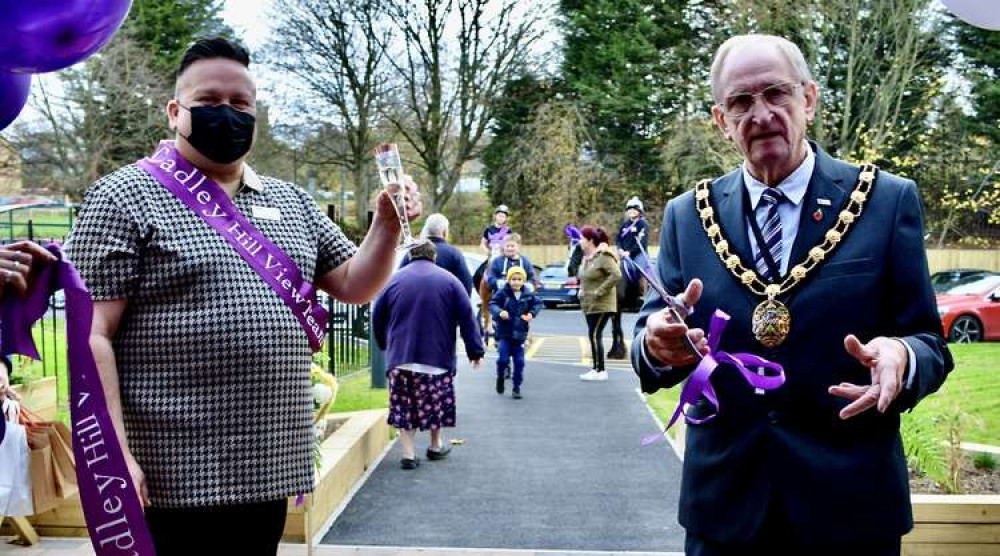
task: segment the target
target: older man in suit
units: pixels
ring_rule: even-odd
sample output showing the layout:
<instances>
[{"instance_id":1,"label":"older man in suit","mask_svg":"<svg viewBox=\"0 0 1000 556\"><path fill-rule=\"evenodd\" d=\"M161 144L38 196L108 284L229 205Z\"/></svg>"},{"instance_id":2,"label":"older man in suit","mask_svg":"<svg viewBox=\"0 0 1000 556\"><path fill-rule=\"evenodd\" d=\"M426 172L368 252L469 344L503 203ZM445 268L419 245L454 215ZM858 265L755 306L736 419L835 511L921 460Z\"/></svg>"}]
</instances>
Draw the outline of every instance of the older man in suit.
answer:
<instances>
[{"instance_id":1,"label":"older man in suit","mask_svg":"<svg viewBox=\"0 0 1000 556\"><path fill-rule=\"evenodd\" d=\"M637 324L631 359L646 393L677 385L692 372L698 359L682 343L685 335L702 354L707 351L704 331L715 308L732 316L718 349L756 354L784 366L787 381L773 392L756 390L731 368L720 367L711 377L719 410L704 397L686 409L692 418L716 417L688 429L679 514L687 533L686 552L692 556L752 554L899 555L901 536L912 528L906 465L899 430L899 415L938 388L954 365L942 336L927 268L920 201L914 183L870 167L860 168L833 158L805 136L820 94L796 45L780 37L754 35L733 37L719 48L711 69L714 122L745 157L742 166L669 202L664 214L657 271L664 286L697 310L682 323L670 318L662 300L648 300Z\"/></svg>"}]
</instances>

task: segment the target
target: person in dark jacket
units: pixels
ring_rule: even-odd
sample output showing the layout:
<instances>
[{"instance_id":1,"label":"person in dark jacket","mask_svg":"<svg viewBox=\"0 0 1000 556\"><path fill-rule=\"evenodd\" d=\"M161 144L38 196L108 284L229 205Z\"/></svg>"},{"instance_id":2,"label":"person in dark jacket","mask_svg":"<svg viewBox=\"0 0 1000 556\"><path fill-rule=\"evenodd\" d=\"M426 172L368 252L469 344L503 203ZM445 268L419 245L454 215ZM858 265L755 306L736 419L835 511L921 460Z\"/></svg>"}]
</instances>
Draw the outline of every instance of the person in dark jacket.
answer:
<instances>
[{"instance_id":1,"label":"person in dark jacket","mask_svg":"<svg viewBox=\"0 0 1000 556\"><path fill-rule=\"evenodd\" d=\"M779 389L758 393L735 368L719 368L689 406L678 519L686 532L685 551L688 556L762 554L900 556L902 536L914 527L907 466L900 431L900 417L941 386L955 365L945 341L928 272L920 194L914 182L865 165L864 169L832 157L807 137L821 98L802 51L786 38L747 34L729 39L719 47L711 67L712 120L744 158L729 174L704 182L668 202L662 221L656 274L666 292L683 292L677 301L696 308L680 323L660 296L649 296L638 318L631 359L645 393L678 386L696 371L700 357L688 351L684 337L703 353L709 350L705 337L718 310L725 312L729 327L713 341L718 351L756 355L783 366L786 380Z\"/></svg>"},{"instance_id":2,"label":"person in dark jacket","mask_svg":"<svg viewBox=\"0 0 1000 556\"><path fill-rule=\"evenodd\" d=\"M400 437L403 449L401 465L404 469L415 469L419 464L415 453L414 440L416 430L430 430L431 444L426 453L428 460L443 460L451 450L441 442L441 427L454 427L456 423L456 402L454 384L456 369L456 328L460 329L468 357L474 368L479 368L485 349L476 324L470 300L457 278L435 264L436 249L433 243L423 243L410 252L412 262L395 274L375 304L372 316L372 326L376 342L385 349L390 391L390 408L388 423L401 431Z\"/></svg>"},{"instance_id":3,"label":"person in dark jacket","mask_svg":"<svg viewBox=\"0 0 1000 556\"><path fill-rule=\"evenodd\" d=\"M506 275L511 267L521 267L526 272L525 284L528 290L533 290L534 271L533 266L527 257L520 254L520 234L509 234L505 240L503 250L503 256L495 258L491 263L487 279L491 291L495 292L504 289Z\"/></svg>"},{"instance_id":4,"label":"person in dark jacket","mask_svg":"<svg viewBox=\"0 0 1000 556\"><path fill-rule=\"evenodd\" d=\"M639 307L642 303L642 290L640 277L629 278L625 268L627 258L638 259L642 253L648 251L649 227L644 215L644 208L640 199L634 195L626 204L626 218L619 227L619 232L615 239L618 250L622 275L617 288L617 310L612 317L612 346L607 355L611 359L623 359L627 356L621 320L622 313L626 308Z\"/></svg>"},{"instance_id":5,"label":"person in dark jacket","mask_svg":"<svg viewBox=\"0 0 1000 556\"><path fill-rule=\"evenodd\" d=\"M583 251L580 242L582 238L580 231L574 225L567 225L564 231L570 242L567 265L567 272L569 277L577 277L580 266L583 260Z\"/></svg>"},{"instance_id":6,"label":"person in dark jacket","mask_svg":"<svg viewBox=\"0 0 1000 556\"><path fill-rule=\"evenodd\" d=\"M434 243L437 251L436 262L437 266L446 270L456 277L462 284L468 296L472 292L472 278L462 252L447 242L449 231L449 221L443 214L435 213L428 216L423 228L421 235ZM401 262L400 269L406 266L413 260L408 253Z\"/></svg>"},{"instance_id":7,"label":"person in dark jacket","mask_svg":"<svg viewBox=\"0 0 1000 556\"><path fill-rule=\"evenodd\" d=\"M533 293L525 289L526 272L521 266L514 266L509 269L506 276L506 286L492 297L490 304L491 313L496 323L496 336L499 347L497 364L496 390L498 394L504 394L505 377L512 357L514 365L512 398L521 399L521 385L523 381L524 359L524 343L528 336L529 324L538 314L543 306L543 302Z\"/></svg>"},{"instance_id":8,"label":"person in dark jacket","mask_svg":"<svg viewBox=\"0 0 1000 556\"><path fill-rule=\"evenodd\" d=\"M509 209L506 205L502 204L496 208L494 215L494 223L486 228L484 230L481 241L480 247L486 254L491 259L498 257L502 254L505 239L513 232L507 224L509 217Z\"/></svg>"}]
</instances>

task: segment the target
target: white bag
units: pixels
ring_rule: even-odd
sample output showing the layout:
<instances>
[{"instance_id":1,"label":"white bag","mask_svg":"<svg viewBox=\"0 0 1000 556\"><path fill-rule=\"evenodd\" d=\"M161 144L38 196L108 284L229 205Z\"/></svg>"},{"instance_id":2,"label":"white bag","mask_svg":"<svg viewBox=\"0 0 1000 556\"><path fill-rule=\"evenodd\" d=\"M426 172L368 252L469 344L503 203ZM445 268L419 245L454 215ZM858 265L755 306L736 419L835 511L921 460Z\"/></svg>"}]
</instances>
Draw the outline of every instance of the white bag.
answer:
<instances>
[{"instance_id":1,"label":"white bag","mask_svg":"<svg viewBox=\"0 0 1000 556\"><path fill-rule=\"evenodd\" d=\"M25 427L19 423L18 417L20 410L19 404L13 400L5 399L2 406L2 417L6 422L6 432L0 446L0 516L19 517L33 515L32 492L30 477L30 455Z\"/></svg>"}]
</instances>

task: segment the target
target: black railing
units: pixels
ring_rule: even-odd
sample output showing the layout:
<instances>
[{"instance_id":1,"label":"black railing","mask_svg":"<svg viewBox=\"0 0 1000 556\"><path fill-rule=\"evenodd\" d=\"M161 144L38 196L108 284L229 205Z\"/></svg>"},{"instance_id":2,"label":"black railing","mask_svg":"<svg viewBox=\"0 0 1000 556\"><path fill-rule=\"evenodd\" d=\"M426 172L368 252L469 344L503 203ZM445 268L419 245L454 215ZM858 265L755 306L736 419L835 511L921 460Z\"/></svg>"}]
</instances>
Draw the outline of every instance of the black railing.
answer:
<instances>
[{"instance_id":1,"label":"black railing","mask_svg":"<svg viewBox=\"0 0 1000 556\"><path fill-rule=\"evenodd\" d=\"M370 304L352 305L333 300L329 305L329 331L324 356L328 370L336 376L343 377L366 371L370 368L369 331ZM27 357L13 356L13 379L15 383L27 382L46 377L58 377L59 388L58 399L61 405L65 400L68 374L65 324L64 299L62 291L51 297L48 312L34 325L33 334L37 348L42 357L42 361L35 361Z\"/></svg>"},{"instance_id":2,"label":"black railing","mask_svg":"<svg viewBox=\"0 0 1000 556\"><path fill-rule=\"evenodd\" d=\"M54 208L48 205L47 207L27 207L10 209L0 214L0 241L10 242L27 239L35 241L58 240L66 237L72 228L78 210L78 206L71 206Z\"/></svg>"},{"instance_id":3,"label":"black railing","mask_svg":"<svg viewBox=\"0 0 1000 556\"><path fill-rule=\"evenodd\" d=\"M38 351L42 358L40 362L27 357L14 355L12 359L13 372L11 378L14 383L29 383L40 378L57 377L58 381L57 400L61 407L66 398L67 392L67 349L65 327L64 299L60 291L49 300L49 308L33 328L32 333Z\"/></svg>"},{"instance_id":4,"label":"black railing","mask_svg":"<svg viewBox=\"0 0 1000 556\"><path fill-rule=\"evenodd\" d=\"M370 365L369 338L370 304L360 305L352 305L333 300L329 305L329 324L326 352L329 372L337 376L342 377L367 370Z\"/></svg>"},{"instance_id":5,"label":"black railing","mask_svg":"<svg viewBox=\"0 0 1000 556\"><path fill-rule=\"evenodd\" d=\"M370 304L360 305L345 304L320 293L320 300L329 310L329 331L325 350L320 358L331 373L341 377L367 371L370 367L371 356L369 342ZM50 300L49 309L34 327L33 334L43 361L37 362L25 357L15 356L13 361L15 382L58 376L60 405L65 401L68 372L63 292L57 292ZM49 237L50 233L38 234L39 224L31 221L17 223L5 217L0 217L0 244L4 243L5 236L9 233L12 240L30 238ZM61 233L52 233L51 237L64 237L68 229L65 225L45 224L45 228L61 228ZM16 234L14 229L21 225Z\"/></svg>"}]
</instances>

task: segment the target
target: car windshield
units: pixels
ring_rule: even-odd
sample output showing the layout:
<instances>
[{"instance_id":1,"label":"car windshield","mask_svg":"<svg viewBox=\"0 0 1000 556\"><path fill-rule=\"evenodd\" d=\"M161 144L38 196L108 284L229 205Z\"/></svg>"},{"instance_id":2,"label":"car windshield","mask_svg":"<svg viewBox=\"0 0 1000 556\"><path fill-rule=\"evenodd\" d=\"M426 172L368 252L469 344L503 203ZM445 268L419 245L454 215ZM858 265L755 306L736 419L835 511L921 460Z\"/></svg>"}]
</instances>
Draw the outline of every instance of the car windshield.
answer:
<instances>
[{"instance_id":1,"label":"car windshield","mask_svg":"<svg viewBox=\"0 0 1000 556\"><path fill-rule=\"evenodd\" d=\"M566 278L568 275L567 270L563 267L548 267L541 272L541 278L545 279Z\"/></svg>"},{"instance_id":2,"label":"car windshield","mask_svg":"<svg viewBox=\"0 0 1000 556\"><path fill-rule=\"evenodd\" d=\"M969 277L958 282L953 286L942 292L951 295L982 295L999 286L1000 286L1000 275L992 275L988 276L979 276Z\"/></svg>"}]
</instances>

